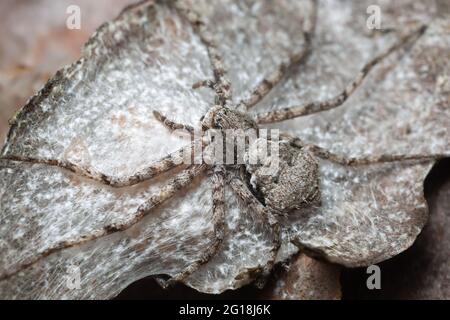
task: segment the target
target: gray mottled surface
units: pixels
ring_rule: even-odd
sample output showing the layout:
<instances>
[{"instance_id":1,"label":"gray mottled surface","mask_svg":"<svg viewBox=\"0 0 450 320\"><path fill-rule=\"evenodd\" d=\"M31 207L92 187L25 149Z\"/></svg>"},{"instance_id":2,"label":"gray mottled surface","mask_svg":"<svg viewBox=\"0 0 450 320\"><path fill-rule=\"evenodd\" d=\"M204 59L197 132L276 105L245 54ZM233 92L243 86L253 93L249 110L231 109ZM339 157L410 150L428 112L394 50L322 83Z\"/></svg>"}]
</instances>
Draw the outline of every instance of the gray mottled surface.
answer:
<instances>
[{"instance_id":1,"label":"gray mottled surface","mask_svg":"<svg viewBox=\"0 0 450 320\"><path fill-rule=\"evenodd\" d=\"M3 153L8 154L71 160L111 175L128 175L188 142L170 134L150 114L155 108L178 121L193 125L211 105L213 96L209 90L191 90L192 83L212 76L206 51L186 21L166 6L150 4L129 9L116 20L103 26L85 47L83 59L57 74L42 92L31 100L15 120ZM382 153L449 152L448 76L449 26L445 19L433 21L428 31L410 51L395 55L375 71L357 94L338 110L297 120L278 126L339 153L356 155ZM131 229L55 255L0 284L0 298L106 298L114 296L131 282L149 275L174 274L196 259L211 242L211 180L205 176L184 192ZM423 196L423 180L432 164L400 164L351 170L322 162L322 207L308 212L297 212L284 221L285 240L279 258L284 259L296 250L287 246L288 237L296 237L309 249L332 261L349 266L366 265L389 258L410 246L426 221L427 211ZM163 183L161 179L118 191L57 168L3 161L0 165L0 205L1 211L0 274L56 243L123 219L134 212L141 202ZM258 3L225 1L212 5L205 1L197 5L219 41L237 99L304 43L301 34L305 15L311 12L311 2L283 1ZM306 66L298 68L257 108L261 110L329 97L338 92L366 61L395 40L396 34L370 36L365 27L365 3L320 1L318 25L313 52ZM252 280L247 271L266 263L271 246L269 234L256 216L238 204L231 190L227 189L227 238L219 254L187 280L187 284L203 292L216 293L239 287ZM386 23L406 30L420 22L428 22L436 15L437 7L431 0L427 6L412 5L413 1L403 1L387 10ZM81 290L70 290L66 284L69 264L79 266L81 273Z\"/></svg>"},{"instance_id":2,"label":"gray mottled surface","mask_svg":"<svg viewBox=\"0 0 450 320\"><path fill-rule=\"evenodd\" d=\"M27 1L3 0L0 4L0 27L2 34L0 41L0 142L2 147L9 128L8 121L21 106L45 84L55 71L72 62L80 57L80 48L101 24L117 16L130 0L99 0L95 1L85 0L39 0ZM66 11L70 5L76 5L80 7L82 14L82 19L81 29L68 29L66 25L67 16Z\"/></svg>"},{"instance_id":3,"label":"gray mottled surface","mask_svg":"<svg viewBox=\"0 0 450 320\"><path fill-rule=\"evenodd\" d=\"M283 124L283 128L309 142L317 144L339 154L354 156L381 154L448 153L450 148L449 127L450 127L448 79L450 71L448 60L450 49L448 19L441 18L433 21L426 33L413 47L393 55L373 71L362 87L342 107L332 111L289 121ZM427 210L423 195L423 181L432 165L409 163L371 166L354 169L345 168L323 161L321 166L323 203L319 209L301 213L288 221L292 232L304 246L324 256L329 260L350 267L367 265L387 259L409 247L421 230L427 219ZM358 19L359 14L366 4L352 5L348 2L327 1L319 12L319 22L313 52L307 64L275 90L260 108L268 110L294 105L307 101L325 99L338 93L371 56L387 47L395 38L395 34L369 37L364 27L365 20ZM431 0L425 8L418 4L382 6L382 10L391 14L385 16L384 24L389 25L392 14L406 26L414 27L429 20L438 8Z\"/></svg>"},{"instance_id":4,"label":"gray mottled surface","mask_svg":"<svg viewBox=\"0 0 450 320\"><path fill-rule=\"evenodd\" d=\"M381 272L381 290L368 290L366 286L367 273L365 268L349 269L344 270L341 278L344 299L437 299L446 300L450 299L450 230L449 226L450 220L450 158L440 161L432 170L425 181L425 195L430 208L429 220L412 247L394 258L379 264Z\"/></svg>"}]
</instances>

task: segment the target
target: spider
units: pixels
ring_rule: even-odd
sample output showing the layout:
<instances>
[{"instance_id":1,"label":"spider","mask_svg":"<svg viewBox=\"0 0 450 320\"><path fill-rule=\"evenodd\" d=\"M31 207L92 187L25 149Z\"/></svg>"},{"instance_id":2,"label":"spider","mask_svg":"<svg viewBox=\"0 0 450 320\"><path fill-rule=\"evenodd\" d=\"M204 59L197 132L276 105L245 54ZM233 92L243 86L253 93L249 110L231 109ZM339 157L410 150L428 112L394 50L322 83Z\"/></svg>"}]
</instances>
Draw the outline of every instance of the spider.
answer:
<instances>
[{"instance_id":1,"label":"spider","mask_svg":"<svg viewBox=\"0 0 450 320\"><path fill-rule=\"evenodd\" d=\"M411 160L432 160L445 157L445 155L390 155L386 154L361 158L352 158L332 153L318 146L305 143L298 138L281 133L281 141L275 141L258 136L262 125L326 111L341 106L361 84L366 77L377 64L399 48L421 36L426 31L426 25L400 38L398 42L368 62L344 90L336 96L328 100L280 109L251 116L248 111L256 105L281 81L292 66L302 63L309 53L316 19L304 31L305 45L303 50L292 55L287 63L281 65L254 88L248 98L233 106L231 87L217 43L198 14L178 3L175 6L190 23L193 29L207 50L215 79L199 81L193 85L193 90L205 87L215 91L215 105L200 119L203 133L211 129L220 131L231 130L250 130L255 132L258 138L245 149L245 159L253 156L265 158L261 163L227 164L204 163L190 165L175 175L145 202L141 204L133 216L124 222L114 223L74 239L61 242L39 253L33 258L12 271L0 276L0 282L37 263L46 257L62 250L83 244L114 233L124 231L138 223L156 207L174 197L178 191L189 186L197 176L208 169L212 174L212 219L214 227L214 238L212 243L199 259L163 284L167 286L184 280L206 263L217 253L225 236L224 224L226 217L224 188L227 181L242 201L252 210L262 217L272 230L273 246L268 264L256 272L262 277L267 276L273 268L281 243L280 236L281 230L277 217L282 214L288 214L294 210L320 204L319 167L319 157L346 166L368 165L378 163ZM82 167L67 161L32 158L20 156L7 156L2 159L43 164L62 168L117 188L131 186L152 178L184 164L185 154L193 151L197 142L193 142L186 147L182 148L155 162L144 170L125 177L114 177L105 175L90 168ZM272 158L259 154L259 144L278 144L279 167L275 175L265 175L263 171ZM192 126L174 122L158 111L154 111L155 118L171 131L182 129L192 134L195 130Z\"/></svg>"}]
</instances>

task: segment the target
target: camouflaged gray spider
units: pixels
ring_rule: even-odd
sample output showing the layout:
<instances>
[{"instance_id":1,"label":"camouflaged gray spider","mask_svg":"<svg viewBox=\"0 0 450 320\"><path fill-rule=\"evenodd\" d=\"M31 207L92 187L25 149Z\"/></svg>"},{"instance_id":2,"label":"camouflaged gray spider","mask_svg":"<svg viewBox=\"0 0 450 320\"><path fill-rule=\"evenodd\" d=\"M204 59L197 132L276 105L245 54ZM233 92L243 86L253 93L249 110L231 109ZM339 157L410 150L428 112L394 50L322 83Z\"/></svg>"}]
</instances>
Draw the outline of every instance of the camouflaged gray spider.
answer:
<instances>
[{"instance_id":1,"label":"camouflaged gray spider","mask_svg":"<svg viewBox=\"0 0 450 320\"><path fill-rule=\"evenodd\" d=\"M175 196L178 191L190 185L195 177L207 169L211 169L213 176L212 205L214 229L214 241L199 259L168 281L167 285L185 279L213 257L219 249L224 237L224 222L226 218L224 194L224 186L226 179L240 199L253 210L263 217L273 232L273 247L269 261L259 272L266 275L272 270L280 244L280 228L277 218L278 214L288 214L293 210L313 205L320 205L319 170L318 157L344 165L365 165L375 163L408 160L428 160L444 157L444 155L382 155L363 158L350 158L334 154L317 146L305 144L299 139L283 134L280 141L275 142L261 137L246 148L246 157L258 155L258 143L279 143L279 166L276 175L263 175L263 169L270 160L266 157L261 164L194 164L174 176L163 187L140 206L132 217L124 222L108 225L103 228L69 241L65 241L37 254L35 258L23 264L16 269L0 276L0 281L8 278L54 253L64 249L80 245L108 235L126 230L140 221L155 208ZM268 124L328 110L341 106L358 87L376 64L406 43L418 38L426 30L425 26L403 37L393 46L367 63L351 83L336 97L320 102L312 102L304 105L286 108L275 111L259 114L253 117L246 112L260 102L282 78L290 67L303 61L309 50L314 24L304 34L306 41L305 49L291 57L289 62L280 66L254 89L250 97L233 106L230 82L226 79L226 72L217 45L198 16L187 8L178 8L186 16L207 49L215 79L201 81L195 84L192 88L209 87L215 91L215 104L201 120L202 130L252 130L258 135L261 124ZM107 176L90 168L82 168L72 163L61 161L13 157L7 159L18 161L25 161L61 167L92 179L114 187L124 187L134 185L162 174L184 164L184 154L193 151L195 141L190 146L181 149L154 163L144 170L127 177L120 178ZM153 115L170 130L183 129L190 133L195 132L193 127L173 122L156 110Z\"/></svg>"}]
</instances>

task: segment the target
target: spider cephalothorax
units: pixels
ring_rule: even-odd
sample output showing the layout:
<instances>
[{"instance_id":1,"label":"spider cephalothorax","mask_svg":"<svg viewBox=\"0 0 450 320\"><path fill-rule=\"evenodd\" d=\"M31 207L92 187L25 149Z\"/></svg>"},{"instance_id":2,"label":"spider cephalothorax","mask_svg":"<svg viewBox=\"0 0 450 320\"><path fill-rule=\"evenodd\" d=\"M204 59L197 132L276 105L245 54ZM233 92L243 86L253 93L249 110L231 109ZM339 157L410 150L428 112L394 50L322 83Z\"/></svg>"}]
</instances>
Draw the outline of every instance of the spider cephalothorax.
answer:
<instances>
[{"instance_id":1,"label":"spider cephalothorax","mask_svg":"<svg viewBox=\"0 0 450 320\"><path fill-rule=\"evenodd\" d=\"M239 129L246 130L257 130L258 127L254 119L250 117L247 113L242 112L235 109L232 109L226 106L215 105L211 109L205 116L202 122L202 128L212 129L227 130Z\"/></svg>"},{"instance_id":2,"label":"spider cephalothorax","mask_svg":"<svg viewBox=\"0 0 450 320\"><path fill-rule=\"evenodd\" d=\"M211 217L214 227L214 235L211 243L200 258L188 265L171 279L170 283L184 280L206 263L217 253L225 236L225 227L226 211L224 191L226 181L245 205L261 217L272 230L273 239L273 248L265 266L257 270L267 274L272 269L281 243L280 237L281 231L276 214L286 214L305 207L320 204L319 169L318 157L344 165L365 165L373 163L423 159L428 160L444 157L447 155L380 155L363 158L351 158L334 154L315 145L308 145L299 139L282 134L274 139L261 135L262 125L281 121L328 110L341 106L358 87L374 66L395 50L423 34L426 28L422 27L403 37L393 46L367 63L351 83L338 95L330 99L258 114L252 116L247 112L262 100L283 77L291 66L303 61L309 49L315 20L304 30L305 46L302 51L292 54L288 62L282 65L264 79L251 93L249 98L233 105L230 83L227 79L222 57L217 44L198 15L180 2L170 2L189 22L208 52L215 79L201 81L193 85L193 89L208 87L215 91L215 104L201 120L202 133L215 129L232 141L242 139L242 135L252 134L256 137L242 148L242 160L233 156L232 163L213 161L191 164L179 171L158 191L138 207L134 214L86 234L55 244L41 252L37 252L35 256L16 268L0 276L0 281L9 278L54 253L67 248L78 246L111 234L127 230L139 222L155 208L174 197L179 190L187 187L207 169L212 175L212 213ZM33 158L14 155L5 156L4 159L58 166L110 186L119 188L134 185L185 165L186 155L196 148L198 141L190 144L155 162L144 169L127 176L109 176L97 171L93 168L87 168L65 160ZM156 110L154 117L170 130L184 129L193 134L196 130L191 126L174 122ZM204 149L217 140L209 139ZM267 149L276 151L267 153L262 151ZM227 158L222 154L218 154L220 159Z\"/></svg>"}]
</instances>

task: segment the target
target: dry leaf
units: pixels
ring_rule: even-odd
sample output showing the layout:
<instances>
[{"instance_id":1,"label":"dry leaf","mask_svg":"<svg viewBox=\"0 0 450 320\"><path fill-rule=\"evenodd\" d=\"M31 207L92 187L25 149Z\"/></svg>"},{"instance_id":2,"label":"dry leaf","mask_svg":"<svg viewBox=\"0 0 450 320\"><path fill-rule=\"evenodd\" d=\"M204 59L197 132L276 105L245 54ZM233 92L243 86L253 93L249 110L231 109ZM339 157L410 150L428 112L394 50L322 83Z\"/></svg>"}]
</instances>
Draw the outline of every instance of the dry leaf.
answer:
<instances>
[{"instance_id":1,"label":"dry leaf","mask_svg":"<svg viewBox=\"0 0 450 320\"><path fill-rule=\"evenodd\" d=\"M425 182L425 193L430 209L430 215L429 220L414 244L411 248L394 258L379 264L381 272L381 290L368 290L366 286L367 274L365 268L344 270L342 279L344 296L351 299L450 299L450 253L448 249L450 245L450 201L450 159L446 159L434 166Z\"/></svg>"},{"instance_id":2,"label":"dry leaf","mask_svg":"<svg viewBox=\"0 0 450 320\"><path fill-rule=\"evenodd\" d=\"M207 52L187 21L167 5L151 1L125 10L116 21L103 25L86 46L81 60L60 72L26 105L13 124L3 154L71 160L113 176L130 174L186 144L181 138L170 134L151 114L157 109L176 121L193 125L212 106L212 93L207 90L192 90L192 83L212 77ZM410 50L406 48L378 66L360 89L344 106L333 111L287 122L276 126L340 154L353 155L388 153L450 153L448 130L450 121L445 80L449 73L448 57L450 49L448 19L434 19L438 10L435 1L423 6L409 1L383 8L388 22L402 33L422 23L430 23L428 30ZM129 284L148 275L175 274L198 258L211 241L211 180L205 175L177 198L156 210L143 221L130 229L54 255L14 276L0 282L0 296L8 298L108 298L116 295ZM285 260L298 250L288 243L294 236L310 251L346 266L369 265L392 257L410 246L426 222L427 211L423 196L423 181L432 164L403 163L349 169L321 161L322 206L314 211L292 213L283 223L284 239L278 260ZM114 189L55 167L2 160L0 164L0 203L1 209L0 274L12 270L46 248L130 217L141 203L164 182L162 178L128 188ZM219 41L237 101L290 54L303 46L302 27L311 14L311 1L244 2L231 0L215 3L195 1L196 6ZM298 68L255 109L259 111L330 97L340 91L369 59L395 41L398 32L383 35L368 35L365 23L367 2L321 1L312 54L305 66ZM215 293L237 288L254 280L252 270L267 263L272 245L269 234L261 220L239 204L227 187L227 237L218 255L189 278L187 284L202 292ZM80 268L81 290L71 290L67 283L71 265Z\"/></svg>"},{"instance_id":3,"label":"dry leaf","mask_svg":"<svg viewBox=\"0 0 450 320\"><path fill-rule=\"evenodd\" d=\"M123 6L130 2L129 0L100 0L96 1L82 0L62 0L58 1L46 0L23 1L5 0L0 3L0 27L2 34L0 41L0 138L2 145L8 131L8 121L20 107L26 103L29 97L38 91L58 69L80 57L80 48L87 40L94 30L102 23L117 16ZM67 29L66 20L69 16L66 9L73 4L79 6L81 11L81 29Z\"/></svg>"}]
</instances>

